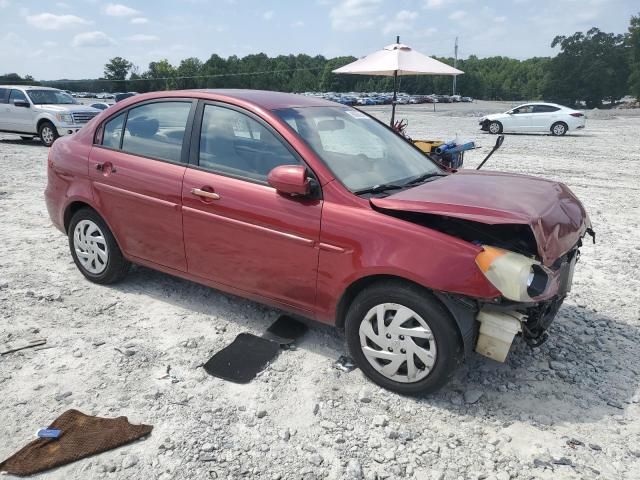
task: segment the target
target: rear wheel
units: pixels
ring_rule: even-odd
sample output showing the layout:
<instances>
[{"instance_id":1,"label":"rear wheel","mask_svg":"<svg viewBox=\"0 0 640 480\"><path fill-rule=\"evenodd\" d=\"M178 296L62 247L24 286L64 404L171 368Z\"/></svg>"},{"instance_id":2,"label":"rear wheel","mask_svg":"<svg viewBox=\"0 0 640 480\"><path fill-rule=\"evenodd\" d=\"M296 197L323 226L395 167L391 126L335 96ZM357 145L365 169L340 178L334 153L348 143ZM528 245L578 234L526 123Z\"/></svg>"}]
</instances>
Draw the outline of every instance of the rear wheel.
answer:
<instances>
[{"instance_id":1,"label":"rear wheel","mask_svg":"<svg viewBox=\"0 0 640 480\"><path fill-rule=\"evenodd\" d=\"M488 131L493 134L498 134L502 133L503 129L503 127L501 123L497 121L491 121L488 127Z\"/></svg>"},{"instance_id":2,"label":"rear wheel","mask_svg":"<svg viewBox=\"0 0 640 480\"><path fill-rule=\"evenodd\" d=\"M92 282L103 284L115 283L125 277L130 267L130 262L124 258L111 231L103 220L93 209L83 208L74 214L70 222L68 231L69 245L74 262L83 275Z\"/></svg>"},{"instance_id":3,"label":"rear wheel","mask_svg":"<svg viewBox=\"0 0 640 480\"><path fill-rule=\"evenodd\" d=\"M40 125L39 130L39 136L43 143L49 148L59 136L56 128L51 122L45 121Z\"/></svg>"},{"instance_id":4,"label":"rear wheel","mask_svg":"<svg viewBox=\"0 0 640 480\"><path fill-rule=\"evenodd\" d=\"M370 286L357 295L346 314L345 331L351 356L367 377L384 388L404 394L431 393L437 390L447 383L462 360L462 347L457 330L446 310L428 291L412 284L396 281L387 281Z\"/></svg>"},{"instance_id":5,"label":"rear wheel","mask_svg":"<svg viewBox=\"0 0 640 480\"><path fill-rule=\"evenodd\" d=\"M568 126L563 122L557 122L552 125L550 130L551 130L552 135L557 136L561 136L565 135L568 130Z\"/></svg>"}]
</instances>

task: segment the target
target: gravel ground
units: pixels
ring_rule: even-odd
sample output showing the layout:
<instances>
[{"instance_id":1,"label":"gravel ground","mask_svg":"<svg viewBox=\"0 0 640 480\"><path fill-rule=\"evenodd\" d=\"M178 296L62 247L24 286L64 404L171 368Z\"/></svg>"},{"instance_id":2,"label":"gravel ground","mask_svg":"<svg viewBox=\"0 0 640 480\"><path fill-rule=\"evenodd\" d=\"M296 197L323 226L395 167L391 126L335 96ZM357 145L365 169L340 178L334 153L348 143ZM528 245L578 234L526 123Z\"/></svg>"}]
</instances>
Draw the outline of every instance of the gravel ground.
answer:
<instances>
[{"instance_id":1,"label":"gravel ground","mask_svg":"<svg viewBox=\"0 0 640 480\"><path fill-rule=\"evenodd\" d=\"M7 134L0 137L0 342L46 337L48 349L28 349L0 357L0 403L3 413L0 459L6 457L33 439L35 429L45 426L69 407L100 416L126 416L133 422L155 425L150 438L61 468L41 476L54 479L137 478L373 479L377 478L454 479L640 479L640 238L640 117L626 113L589 112L586 131L560 138L538 135L510 135L486 167L547 177L566 182L585 203L599 237L596 245L586 244L574 278L574 288L551 329L551 340L535 351L518 342L505 365L473 355L446 389L428 398L407 398L383 390L368 382L358 370L342 373L332 365L345 352L343 338L331 328L315 325L293 351L284 351L252 384L236 385L208 376L199 366L243 331L261 334L278 315L277 311L144 268L135 268L123 283L106 288L86 282L72 262L65 237L52 227L43 202L47 150L37 142L26 144ZM477 114L505 109L504 105L480 103L439 107L435 114L428 105L400 106L398 116L409 119L409 134L416 138L451 138L456 134L486 147L467 154L467 167L477 165L496 138L478 131ZM369 109L382 118L388 118L388 106Z\"/></svg>"}]
</instances>

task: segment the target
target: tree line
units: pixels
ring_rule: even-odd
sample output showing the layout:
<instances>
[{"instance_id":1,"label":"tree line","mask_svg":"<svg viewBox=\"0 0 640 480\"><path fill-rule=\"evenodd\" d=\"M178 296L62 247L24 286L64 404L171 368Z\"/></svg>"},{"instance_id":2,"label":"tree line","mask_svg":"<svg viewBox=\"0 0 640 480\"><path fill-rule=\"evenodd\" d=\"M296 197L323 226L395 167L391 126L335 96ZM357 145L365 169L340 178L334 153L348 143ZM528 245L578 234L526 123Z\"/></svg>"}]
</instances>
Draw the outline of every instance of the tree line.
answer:
<instances>
[{"instance_id":1,"label":"tree line","mask_svg":"<svg viewBox=\"0 0 640 480\"><path fill-rule=\"evenodd\" d=\"M550 46L560 48L556 57L538 57L522 60L499 56L484 58L473 56L458 61L457 66L466 73L457 78L457 93L479 99L498 100L542 99L572 105L583 101L589 108L600 106L604 100L616 100L629 93L640 99L640 14L631 18L628 32L623 34L607 33L595 28L568 36L556 36ZM146 91L199 88L250 88L294 92L317 91L347 92L351 91L374 92L390 91L393 87L393 79L389 77L332 74L332 70L357 59L350 56L331 58L301 54L272 57L261 53L239 57L234 55L227 58L214 54L204 61L194 57L184 59L176 66L165 59L150 63L144 72L123 57L111 58L105 66L103 78L79 81L59 80L41 83L66 90L98 92ZM450 77L417 76L402 76L400 80L400 90L410 94L451 93L452 82ZM34 80L29 77L21 78L15 74L0 76L0 83L18 83L22 80ZM437 58L448 64L453 64L453 58Z\"/></svg>"}]
</instances>

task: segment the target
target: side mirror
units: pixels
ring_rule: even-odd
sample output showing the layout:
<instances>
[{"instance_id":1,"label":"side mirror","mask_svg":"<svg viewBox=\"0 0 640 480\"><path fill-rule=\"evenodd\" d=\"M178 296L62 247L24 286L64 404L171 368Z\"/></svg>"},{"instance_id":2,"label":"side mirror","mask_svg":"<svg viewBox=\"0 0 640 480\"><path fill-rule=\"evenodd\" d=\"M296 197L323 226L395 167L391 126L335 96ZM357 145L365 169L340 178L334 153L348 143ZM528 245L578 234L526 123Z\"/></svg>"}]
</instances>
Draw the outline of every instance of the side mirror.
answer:
<instances>
[{"instance_id":1,"label":"side mirror","mask_svg":"<svg viewBox=\"0 0 640 480\"><path fill-rule=\"evenodd\" d=\"M30 108L30 105L28 101L22 100L14 100L14 106L19 107Z\"/></svg>"},{"instance_id":2,"label":"side mirror","mask_svg":"<svg viewBox=\"0 0 640 480\"><path fill-rule=\"evenodd\" d=\"M268 177L268 184L274 188L280 193L292 196L301 196L308 195L311 190L310 183L307 177L306 167L299 165L282 165L276 167L269 172Z\"/></svg>"}]
</instances>

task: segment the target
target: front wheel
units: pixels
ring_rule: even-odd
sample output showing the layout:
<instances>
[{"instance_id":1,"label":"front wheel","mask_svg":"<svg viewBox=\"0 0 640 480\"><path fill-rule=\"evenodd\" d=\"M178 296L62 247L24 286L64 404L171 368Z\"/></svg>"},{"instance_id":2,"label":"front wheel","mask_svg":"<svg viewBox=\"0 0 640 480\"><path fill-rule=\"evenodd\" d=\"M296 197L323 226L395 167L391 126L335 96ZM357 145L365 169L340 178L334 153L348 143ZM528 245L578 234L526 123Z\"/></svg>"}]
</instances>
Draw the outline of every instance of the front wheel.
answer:
<instances>
[{"instance_id":1,"label":"front wheel","mask_svg":"<svg viewBox=\"0 0 640 480\"><path fill-rule=\"evenodd\" d=\"M102 284L110 284L119 281L128 273L130 262L125 259L111 231L98 213L91 209L83 208L74 214L70 222L68 232L69 245L74 262L82 274L92 282Z\"/></svg>"},{"instance_id":2,"label":"front wheel","mask_svg":"<svg viewBox=\"0 0 640 480\"><path fill-rule=\"evenodd\" d=\"M51 122L45 121L40 125L39 130L39 136L45 146L50 147L59 136L56 128Z\"/></svg>"},{"instance_id":3,"label":"front wheel","mask_svg":"<svg viewBox=\"0 0 640 480\"><path fill-rule=\"evenodd\" d=\"M498 134L502 133L503 129L503 127L501 123L497 121L491 121L488 127L488 131L492 134Z\"/></svg>"},{"instance_id":4,"label":"front wheel","mask_svg":"<svg viewBox=\"0 0 640 480\"><path fill-rule=\"evenodd\" d=\"M568 128L566 124L562 122L557 122L552 125L551 130L552 135L557 136L563 136L567 132Z\"/></svg>"},{"instance_id":5,"label":"front wheel","mask_svg":"<svg viewBox=\"0 0 640 480\"><path fill-rule=\"evenodd\" d=\"M345 329L349 351L353 359L367 377L384 388L403 394L431 393L439 389L449 381L462 359L462 346L456 326L447 311L429 292L413 284L395 281L377 283L365 289L356 296L347 313Z\"/></svg>"}]
</instances>

